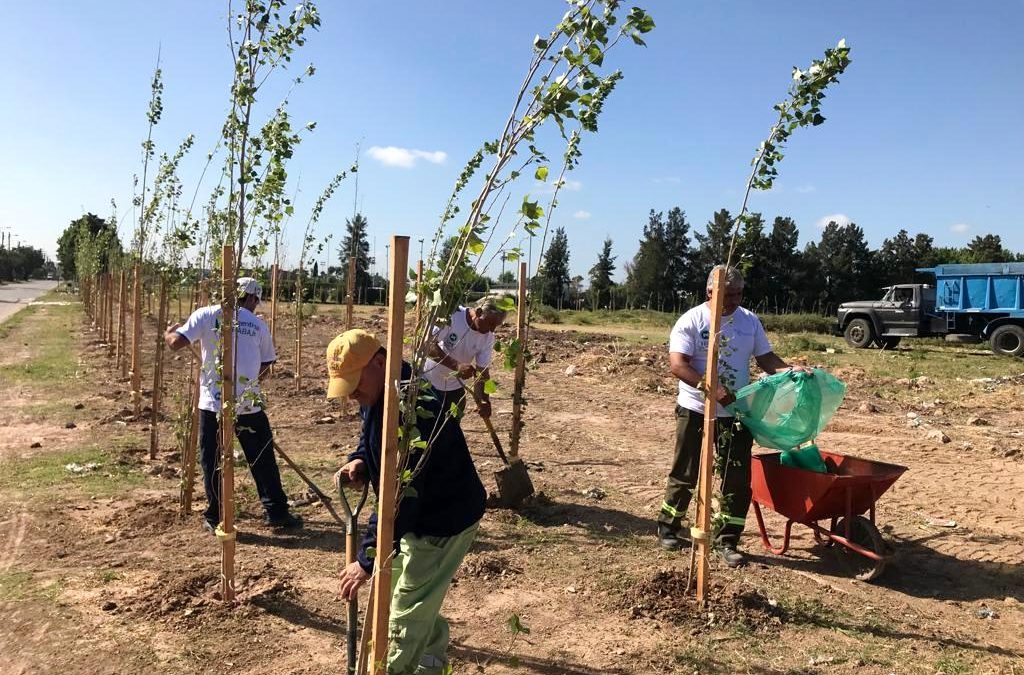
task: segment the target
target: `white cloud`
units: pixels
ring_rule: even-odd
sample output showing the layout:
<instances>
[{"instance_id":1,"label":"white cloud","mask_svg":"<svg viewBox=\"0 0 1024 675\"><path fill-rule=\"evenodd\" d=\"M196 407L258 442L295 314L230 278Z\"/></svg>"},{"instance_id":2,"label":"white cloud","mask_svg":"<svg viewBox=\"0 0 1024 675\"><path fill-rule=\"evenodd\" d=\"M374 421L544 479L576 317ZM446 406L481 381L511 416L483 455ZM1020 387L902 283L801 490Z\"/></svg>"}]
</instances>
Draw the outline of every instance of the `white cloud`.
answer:
<instances>
[{"instance_id":1,"label":"white cloud","mask_svg":"<svg viewBox=\"0 0 1024 675\"><path fill-rule=\"evenodd\" d=\"M427 151L389 146L385 147L373 146L367 151L370 157L387 166L409 169L414 167L419 159L434 164L440 164L445 162L447 155L444 151Z\"/></svg>"},{"instance_id":2,"label":"white cloud","mask_svg":"<svg viewBox=\"0 0 1024 675\"><path fill-rule=\"evenodd\" d=\"M589 211L583 210L578 210L573 214L573 218L581 220L585 220L590 219L592 215Z\"/></svg>"},{"instance_id":3,"label":"white cloud","mask_svg":"<svg viewBox=\"0 0 1024 675\"><path fill-rule=\"evenodd\" d=\"M850 217L845 214L839 213L835 213L823 217L816 222L816 227L823 230L830 222L834 222L840 226L845 226L853 222Z\"/></svg>"},{"instance_id":4,"label":"white cloud","mask_svg":"<svg viewBox=\"0 0 1024 675\"><path fill-rule=\"evenodd\" d=\"M581 181L575 180L564 179L561 187L560 192L579 192L583 185ZM555 190L555 180L548 183L536 182L534 189L538 194L552 194Z\"/></svg>"},{"instance_id":5,"label":"white cloud","mask_svg":"<svg viewBox=\"0 0 1024 675\"><path fill-rule=\"evenodd\" d=\"M796 188L796 192L800 194L807 194L812 193L816 190L815 186L808 184L804 184Z\"/></svg>"},{"instance_id":6,"label":"white cloud","mask_svg":"<svg viewBox=\"0 0 1024 675\"><path fill-rule=\"evenodd\" d=\"M950 226L950 231L954 233L961 234L968 232L972 227L968 224L958 223Z\"/></svg>"}]
</instances>

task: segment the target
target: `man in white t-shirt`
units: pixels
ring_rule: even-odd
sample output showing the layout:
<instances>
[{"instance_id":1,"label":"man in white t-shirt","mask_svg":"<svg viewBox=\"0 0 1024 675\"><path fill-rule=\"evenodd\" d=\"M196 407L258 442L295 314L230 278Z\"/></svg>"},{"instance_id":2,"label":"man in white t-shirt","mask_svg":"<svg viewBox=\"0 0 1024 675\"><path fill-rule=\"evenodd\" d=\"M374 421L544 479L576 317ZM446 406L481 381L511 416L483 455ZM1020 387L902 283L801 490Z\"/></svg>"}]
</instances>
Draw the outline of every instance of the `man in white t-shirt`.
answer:
<instances>
[{"instance_id":1,"label":"man in white t-shirt","mask_svg":"<svg viewBox=\"0 0 1024 675\"><path fill-rule=\"evenodd\" d=\"M703 380L706 368L711 318L710 303L706 302L684 313L670 332L669 351L670 370L679 381L676 414L677 423L675 453L658 522L659 543L666 549L677 550L687 543L680 535L692 494L697 485L702 440L705 398L713 399L717 408L717 448L720 459L722 510L729 515L718 536L722 558L730 568L743 564L744 559L737 549L751 499L750 472L752 437L749 431L735 420L726 407L735 401L733 393L749 383L751 357L767 374L789 369L789 365L773 352L759 318L740 306L744 287L743 277L736 268L726 267L726 272L719 356L719 384L714 392L705 393ZM714 271L725 266L717 266L708 277L707 290L709 302Z\"/></svg>"},{"instance_id":2,"label":"man in white t-shirt","mask_svg":"<svg viewBox=\"0 0 1024 675\"><path fill-rule=\"evenodd\" d=\"M464 407L465 394L463 381L468 380L474 388L475 399L478 403L478 412L484 417L490 417L491 409L489 397L484 388L484 384L490 377L489 369L495 342L494 330L504 322L507 312L498 308L495 298L484 298L476 303L473 308L460 307L451 317L449 325L437 329L423 371L423 377L428 380L441 400L441 411L448 413L453 403L459 407L460 415Z\"/></svg>"},{"instance_id":3,"label":"man in white t-shirt","mask_svg":"<svg viewBox=\"0 0 1024 675\"><path fill-rule=\"evenodd\" d=\"M265 522L273 527L297 528L302 526L302 519L290 514L276 461L270 424L264 410L259 381L276 359L276 355L268 326L253 313L261 298L261 289L256 279L249 277L238 278L238 302L236 340L236 408L235 433L243 449L265 511ZM172 350L178 350L198 341L201 350L200 393L198 405L201 460L208 506L204 514L204 528L213 533L221 521L220 504L220 451L218 417L221 407L221 377L219 367L222 314L220 304L196 309L183 325L171 324L165 334L165 341Z\"/></svg>"}]
</instances>

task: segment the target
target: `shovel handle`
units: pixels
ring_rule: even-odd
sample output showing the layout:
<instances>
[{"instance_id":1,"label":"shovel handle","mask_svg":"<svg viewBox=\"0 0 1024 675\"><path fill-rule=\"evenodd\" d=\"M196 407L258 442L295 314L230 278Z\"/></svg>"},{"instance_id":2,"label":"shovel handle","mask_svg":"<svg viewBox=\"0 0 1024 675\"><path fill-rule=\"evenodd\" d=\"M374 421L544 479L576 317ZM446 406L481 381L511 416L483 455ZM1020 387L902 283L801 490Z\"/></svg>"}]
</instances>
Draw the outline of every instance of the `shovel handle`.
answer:
<instances>
[{"instance_id":1,"label":"shovel handle","mask_svg":"<svg viewBox=\"0 0 1024 675\"><path fill-rule=\"evenodd\" d=\"M480 415L490 436L493 444L501 460L506 466L510 466L510 462L503 448L499 437L489 417L485 417ZM481 402L475 389L467 386L463 384L464 389L470 393L478 407Z\"/></svg>"}]
</instances>

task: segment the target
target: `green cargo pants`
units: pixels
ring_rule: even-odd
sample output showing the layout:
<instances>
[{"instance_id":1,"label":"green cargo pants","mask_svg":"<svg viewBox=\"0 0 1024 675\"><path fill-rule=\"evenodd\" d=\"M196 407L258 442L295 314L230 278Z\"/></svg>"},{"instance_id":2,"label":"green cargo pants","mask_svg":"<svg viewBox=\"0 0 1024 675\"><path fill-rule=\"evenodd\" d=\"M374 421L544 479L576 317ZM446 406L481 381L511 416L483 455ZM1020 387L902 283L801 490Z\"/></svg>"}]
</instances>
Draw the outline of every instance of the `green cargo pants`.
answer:
<instances>
[{"instance_id":1,"label":"green cargo pants","mask_svg":"<svg viewBox=\"0 0 1024 675\"><path fill-rule=\"evenodd\" d=\"M479 522L452 537L435 537L407 534L400 539L400 550L392 565L392 595L389 624L390 642L387 671L389 675L439 675L444 669L449 638L449 625L440 615L440 610L451 581L475 537Z\"/></svg>"}]
</instances>

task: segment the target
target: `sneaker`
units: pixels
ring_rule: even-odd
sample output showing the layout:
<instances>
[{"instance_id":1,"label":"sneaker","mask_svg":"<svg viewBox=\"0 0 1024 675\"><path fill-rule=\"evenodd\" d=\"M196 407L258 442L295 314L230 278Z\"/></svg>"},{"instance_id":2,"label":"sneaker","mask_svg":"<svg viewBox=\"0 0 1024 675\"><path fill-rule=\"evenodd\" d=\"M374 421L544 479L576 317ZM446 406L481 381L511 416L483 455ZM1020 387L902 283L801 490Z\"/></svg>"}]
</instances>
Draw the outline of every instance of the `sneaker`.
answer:
<instances>
[{"instance_id":1,"label":"sneaker","mask_svg":"<svg viewBox=\"0 0 1024 675\"><path fill-rule=\"evenodd\" d=\"M212 535L216 535L216 530L218 523L210 521L204 518L203 520L202 527L204 531Z\"/></svg>"},{"instance_id":2,"label":"sneaker","mask_svg":"<svg viewBox=\"0 0 1024 675\"><path fill-rule=\"evenodd\" d=\"M737 568L743 566L746 562L745 556L737 550L734 545L724 545L720 550L720 556L728 568Z\"/></svg>"},{"instance_id":3,"label":"sneaker","mask_svg":"<svg viewBox=\"0 0 1024 675\"><path fill-rule=\"evenodd\" d=\"M660 525L658 528L658 535L659 545L664 549L670 551L676 551L680 550L689 544L689 542L679 537L679 532Z\"/></svg>"},{"instance_id":4,"label":"sneaker","mask_svg":"<svg viewBox=\"0 0 1024 675\"><path fill-rule=\"evenodd\" d=\"M290 530L301 529L303 526L303 519L299 516L290 513L283 516L274 518L266 516L263 521L268 525L276 529L283 529Z\"/></svg>"}]
</instances>

